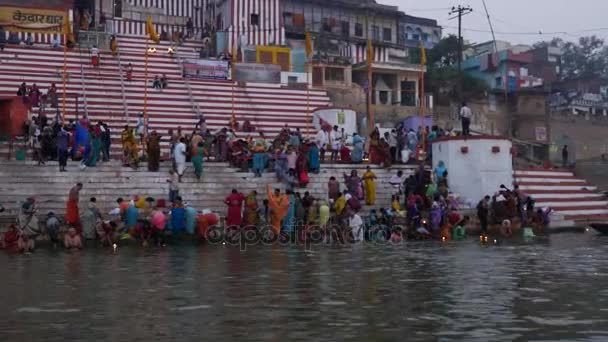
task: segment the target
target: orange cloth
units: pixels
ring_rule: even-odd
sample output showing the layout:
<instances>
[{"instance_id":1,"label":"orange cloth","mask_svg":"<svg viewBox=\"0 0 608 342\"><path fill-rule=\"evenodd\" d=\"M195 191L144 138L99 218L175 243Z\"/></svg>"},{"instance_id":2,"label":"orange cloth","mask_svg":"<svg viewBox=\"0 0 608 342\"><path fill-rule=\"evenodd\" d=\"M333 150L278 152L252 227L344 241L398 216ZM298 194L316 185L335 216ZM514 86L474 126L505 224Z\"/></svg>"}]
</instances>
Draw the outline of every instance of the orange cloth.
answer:
<instances>
[{"instance_id":1,"label":"orange cloth","mask_svg":"<svg viewBox=\"0 0 608 342\"><path fill-rule=\"evenodd\" d=\"M214 214L203 214L198 216L197 225L197 232L199 237L207 240L207 236L209 227L213 226L217 224L218 224L218 219L216 215Z\"/></svg>"},{"instance_id":2,"label":"orange cloth","mask_svg":"<svg viewBox=\"0 0 608 342\"><path fill-rule=\"evenodd\" d=\"M78 201L76 200L68 200L67 204L66 215L66 223L73 225L77 225L79 222L79 214Z\"/></svg>"},{"instance_id":3,"label":"orange cloth","mask_svg":"<svg viewBox=\"0 0 608 342\"><path fill-rule=\"evenodd\" d=\"M289 196L285 195L276 196L272 191L270 185L267 185L267 195L270 206L273 212L271 223L274 233L278 235L280 232L281 222L287 215L290 203L289 202Z\"/></svg>"}]
</instances>

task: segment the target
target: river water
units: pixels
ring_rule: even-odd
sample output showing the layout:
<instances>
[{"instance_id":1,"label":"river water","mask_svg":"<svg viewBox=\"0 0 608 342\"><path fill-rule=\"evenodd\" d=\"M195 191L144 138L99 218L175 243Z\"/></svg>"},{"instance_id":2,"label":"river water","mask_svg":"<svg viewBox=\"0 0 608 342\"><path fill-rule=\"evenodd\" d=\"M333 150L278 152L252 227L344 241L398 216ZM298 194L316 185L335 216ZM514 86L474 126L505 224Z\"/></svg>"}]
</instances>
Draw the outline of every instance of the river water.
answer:
<instances>
[{"instance_id":1,"label":"river water","mask_svg":"<svg viewBox=\"0 0 608 342\"><path fill-rule=\"evenodd\" d=\"M309 249L295 246L258 246L242 251L238 247L181 245L162 248L119 247L116 253L106 249L91 248L75 254L43 248L30 255L0 255L0 341L170 341L234 340L315 341L359 340L364 341L545 341L565 340L608 341L608 240L589 232L584 234L555 234L537 243L508 242L483 247L474 239L456 243L420 242L397 245L315 246Z\"/></svg>"}]
</instances>

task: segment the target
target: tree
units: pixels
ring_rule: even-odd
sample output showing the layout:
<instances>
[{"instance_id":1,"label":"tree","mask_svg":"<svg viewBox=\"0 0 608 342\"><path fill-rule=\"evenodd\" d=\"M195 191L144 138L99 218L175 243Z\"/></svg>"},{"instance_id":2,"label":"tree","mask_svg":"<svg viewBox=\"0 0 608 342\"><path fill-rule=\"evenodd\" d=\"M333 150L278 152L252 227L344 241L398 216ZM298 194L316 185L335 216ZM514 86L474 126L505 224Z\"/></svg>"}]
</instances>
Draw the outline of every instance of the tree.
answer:
<instances>
[{"instance_id":1,"label":"tree","mask_svg":"<svg viewBox=\"0 0 608 342\"><path fill-rule=\"evenodd\" d=\"M594 36L580 37L578 42L567 42L560 38L554 38L550 41L539 42L533 45L534 48L551 47L558 47L562 49L561 65L563 78L568 79L596 76L606 76L608 69L608 47L604 45L604 40Z\"/></svg>"},{"instance_id":2,"label":"tree","mask_svg":"<svg viewBox=\"0 0 608 342\"><path fill-rule=\"evenodd\" d=\"M541 41L534 44L533 45L533 49L548 47L556 47L563 48L563 47L565 43L563 39L558 37L554 37L552 40L548 41Z\"/></svg>"},{"instance_id":3,"label":"tree","mask_svg":"<svg viewBox=\"0 0 608 342\"><path fill-rule=\"evenodd\" d=\"M565 78L574 78L594 76L600 76L605 73L607 66L607 51L604 45L604 40L593 36L579 38L578 44L571 42L565 43L563 47L562 64L562 68Z\"/></svg>"},{"instance_id":4,"label":"tree","mask_svg":"<svg viewBox=\"0 0 608 342\"><path fill-rule=\"evenodd\" d=\"M483 80L477 79L457 69L458 51L458 37L454 35L450 35L442 39L431 49L427 50L427 71L425 74L425 90L434 94L438 103L446 103L456 98L456 91L458 84L459 78L462 77L463 85L463 96L468 97L475 97L484 92L488 87ZM420 49L410 50L410 56L412 63L420 63Z\"/></svg>"}]
</instances>

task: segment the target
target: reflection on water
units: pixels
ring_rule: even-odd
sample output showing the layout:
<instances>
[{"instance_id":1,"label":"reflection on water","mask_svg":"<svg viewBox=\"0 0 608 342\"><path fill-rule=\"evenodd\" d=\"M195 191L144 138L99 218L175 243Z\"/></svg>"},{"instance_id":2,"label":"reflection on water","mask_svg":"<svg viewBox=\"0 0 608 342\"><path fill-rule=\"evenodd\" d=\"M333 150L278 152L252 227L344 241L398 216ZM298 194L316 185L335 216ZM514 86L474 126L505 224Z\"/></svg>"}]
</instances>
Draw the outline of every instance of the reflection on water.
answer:
<instances>
[{"instance_id":1,"label":"reflection on water","mask_svg":"<svg viewBox=\"0 0 608 342\"><path fill-rule=\"evenodd\" d=\"M31 256L0 255L0 268L3 273L0 283L0 332L6 341L124 340L252 340L271 339L277 341L309 340L420 341L608 340L608 281L608 240L588 234L555 235L543 243L523 245L505 243L499 246L481 247L473 240L443 245L437 242L414 243L396 246L363 245L334 247L318 246L309 251L296 247L260 247L241 252L238 248L215 246L174 246L163 249L120 248L115 256L109 250L92 248L77 254L67 254L62 251L40 250Z\"/></svg>"}]
</instances>

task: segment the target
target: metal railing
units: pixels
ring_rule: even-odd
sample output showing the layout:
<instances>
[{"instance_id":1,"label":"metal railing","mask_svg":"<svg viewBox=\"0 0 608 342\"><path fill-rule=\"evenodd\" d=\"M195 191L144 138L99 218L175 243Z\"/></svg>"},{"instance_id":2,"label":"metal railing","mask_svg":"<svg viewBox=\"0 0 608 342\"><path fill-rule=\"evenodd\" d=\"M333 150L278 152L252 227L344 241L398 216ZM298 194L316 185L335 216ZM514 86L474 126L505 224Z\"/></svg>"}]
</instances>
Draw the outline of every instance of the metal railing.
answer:
<instances>
[{"instance_id":1,"label":"metal railing","mask_svg":"<svg viewBox=\"0 0 608 342\"><path fill-rule=\"evenodd\" d=\"M201 113L199 104L198 103L194 98L190 81L187 77L183 77L184 81L186 85L190 102L193 110L196 115L197 119L199 117ZM180 55L177 48L176 50L175 48L175 55L178 61L178 64L180 68L182 77L184 74L184 70L183 59Z\"/></svg>"},{"instance_id":2,"label":"metal railing","mask_svg":"<svg viewBox=\"0 0 608 342\"><path fill-rule=\"evenodd\" d=\"M117 54L120 83L121 85L121 91L123 106L124 111L125 115L125 122L128 123L129 121L129 115L128 104L126 98L125 90L124 77L124 69L121 61L120 46L117 50Z\"/></svg>"}]
</instances>

